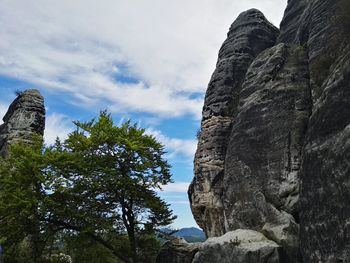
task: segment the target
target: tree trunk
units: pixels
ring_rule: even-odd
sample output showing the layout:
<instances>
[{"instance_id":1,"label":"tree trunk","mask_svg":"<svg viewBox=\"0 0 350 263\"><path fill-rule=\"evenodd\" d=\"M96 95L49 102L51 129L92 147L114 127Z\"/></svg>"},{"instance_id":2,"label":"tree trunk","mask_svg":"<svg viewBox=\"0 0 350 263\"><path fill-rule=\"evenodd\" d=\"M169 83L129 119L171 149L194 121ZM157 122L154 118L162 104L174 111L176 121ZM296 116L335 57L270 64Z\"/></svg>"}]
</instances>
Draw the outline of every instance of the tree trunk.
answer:
<instances>
[{"instance_id":1,"label":"tree trunk","mask_svg":"<svg viewBox=\"0 0 350 263\"><path fill-rule=\"evenodd\" d=\"M137 249L135 233L135 220L133 212L131 208L125 203L127 202L122 202L122 214L123 222L126 228L129 240L129 244L131 249L133 263L137 263L138 262L137 253Z\"/></svg>"}]
</instances>

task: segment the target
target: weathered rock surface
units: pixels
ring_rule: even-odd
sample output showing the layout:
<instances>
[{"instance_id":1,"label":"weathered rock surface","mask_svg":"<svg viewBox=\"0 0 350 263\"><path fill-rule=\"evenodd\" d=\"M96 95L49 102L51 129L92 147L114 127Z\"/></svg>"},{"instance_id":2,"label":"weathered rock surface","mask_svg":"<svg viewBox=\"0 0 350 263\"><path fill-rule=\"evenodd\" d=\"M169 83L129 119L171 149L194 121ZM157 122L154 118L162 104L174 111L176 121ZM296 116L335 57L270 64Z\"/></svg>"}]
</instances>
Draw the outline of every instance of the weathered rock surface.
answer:
<instances>
[{"instance_id":1,"label":"weathered rock surface","mask_svg":"<svg viewBox=\"0 0 350 263\"><path fill-rule=\"evenodd\" d=\"M238 105L239 95L246 71L256 56L265 49L274 45L278 32L276 28L268 22L260 11L253 9L242 13L232 25L227 37L220 50L216 69L209 84L203 109L203 116L200 137L195 159L195 177L190 187L189 194L192 206L192 211L197 222L205 231L208 236L217 236L225 233L223 217L222 188L222 179L228 138L231 130L232 121Z\"/></svg>"},{"instance_id":2,"label":"weathered rock surface","mask_svg":"<svg viewBox=\"0 0 350 263\"><path fill-rule=\"evenodd\" d=\"M0 127L0 155L5 157L8 153L8 146L20 140L27 141L31 141L33 134L38 134L43 135L44 131L45 121L45 113L44 100L39 91L31 89L20 93L17 98L13 101L3 119L4 123Z\"/></svg>"},{"instance_id":3,"label":"weathered rock surface","mask_svg":"<svg viewBox=\"0 0 350 263\"><path fill-rule=\"evenodd\" d=\"M199 244L197 243L188 243L182 238L175 238L174 240L168 241L163 245L161 250L158 255L156 261L156 263L192 263L194 256L198 251Z\"/></svg>"},{"instance_id":4,"label":"weathered rock surface","mask_svg":"<svg viewBox=\"0 0 350 263\"><path fill-rule=\"evenodd\" d=\"M339 0L289 0L276 45L272 47L276 31L273 27L264 31L258 30L246 31L249 14L260 13L256 10L243 13L232 26L228 37L220 51L217 67L209 84L205 99L200 137L194 163L195 176L189 190L192 211L197 222L209 237L218 236L236 229L250 229L260 232L280 246L284 255L283 262L347 262L350 257L350 69L350 49L333 20ZM201 247L195 258L202 253L214 254L214 249ZM264 46L251 53L252 46L263 40ZM253 43L241 40L253 38L253 34L260 38ZM227 248L217 247L224 255ZM262 24L254 22L248 28ZM270 36L270 43L263 36ZM247 32L252 35L245 38Z\"/></svg>"},{"instance_id":5,"label":"weathered rock surface","mask_svg":"<svg viewBox=\"0 0 350 263\"><path fill-rule=\"evenodd\" d=\"M283 249L274 242L268 239L260 233L252 230L246 230L238 229L234 231L229 232L222 236L210 238L200 245L198 252L195 255L192 263L209 263L213 262L232 263L230 262L239 263L273 263L284 262Z\"/></svg>"},{"instance_id":6,"label":"weathered rock surface","mask_svg":"<svg viewBox=\"0 0 350 263\"><path fill-rule=\"evenodd\" d=\"M260 233L252 230L245 230L239 229L228 233L220 237L213 237L202 243L187 243L183 240L177 239L167 242L163 247L155 262L160 263L210 263L214 262L227 263L274 263L283 262L284 256L281 247L274 242L268 239Z\"/></svg>"},{"instance_id":7,"label":"weathered rock surface","mask_svg":"<svg viewBox=\"0 0 350 263\"><path fill-rule=\"evenodd\" d=\"M322 0L304 1L297 0L289 2L281 27L281 33L279 40L283 42L303 44L307 49L309 58L310 78L310 83L313 101L312 114L309 121L303 152L303 159L300 174L300 247L304 262L347 262L350 258L350 211L349 207L350 195L350 132L349 128L350 122L350 63L349 46L344 48L343 41L345 36L339 34L339 29L334 21L334 16L337 12L336 7L341 11L344 1L332 0ZM315 79L319 78L321 74L324 82L316 83ZM298 13L300 18L298 23L292 13ZM326 61L329 71L320 67ZM305 5L302 12L297 11L301 5ZM293 34L291 28L298 28Z\"/></svg>"},{"instance_id":8,"label":"weathered rock surface","mask_svg":"<svg viewBox=\"0 0 350 263\"><path fill-rule=\"evenodd\" d=\"M347 262L350 258L350 143L350 46L342 51L338 59L331 68L331 72L323 84L323 92L320 98L315 102L308 129L301 173L301 197L300 212L301 228L300 239L304 262Z\"/></svg>"},{"instance_id":9,"label":"weathered rock surface","mask_svg":"<svg viewBox=\"0 0 350 263\"><path fill-rule=\"evenodd\" d=\"M308 47L309 53L310 63L327 48L329 41L332 41L334 36L335 30L331 20L335 15L337 3L341 0L290 0L287 7L282 21L280 27L281 33L278 38L278 42L285 43L303 45Z\"/></svg>"},{"instance_id":10,"label":"weathered rock surface","mask_svg":"<svg viewBox=\"0 0 350 263\"><path fill-rule=\"evenodd\" d=\"M222 196L225 214L225 227L226 231L242 228L254 229L260 231L269 224L270 228L270 237L281 245L295 247L292 258L296 258L298 247L298 223L299 175L302 147L311 108L310 92L306 51L301 47L289 47L284 44L280 44L263 52L255 60L247 72L240 96L240 102L235 120L233 124L227 150L223 180L224 187ZM272 234L273 229L284 232Z\"/></svg>"}]
</instances>

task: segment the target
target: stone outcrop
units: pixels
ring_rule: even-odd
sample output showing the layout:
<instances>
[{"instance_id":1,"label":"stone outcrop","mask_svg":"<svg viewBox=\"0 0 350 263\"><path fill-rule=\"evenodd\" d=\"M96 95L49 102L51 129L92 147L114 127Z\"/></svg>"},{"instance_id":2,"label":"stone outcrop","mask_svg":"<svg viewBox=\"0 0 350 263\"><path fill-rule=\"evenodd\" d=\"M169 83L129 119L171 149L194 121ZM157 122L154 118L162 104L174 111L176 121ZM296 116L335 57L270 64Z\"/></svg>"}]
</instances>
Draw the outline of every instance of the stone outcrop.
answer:
<instances>
[{"instance_id":1,"label":"stone outcrop","mask_svg":"<svg viewBox=\"0 0 350 263\"><path fill-rule=\"evenodd\" d=\"M256 263L273 263L284 262L285 257L280 246L268 239L261 233L251 230L237 229L222 236L210 238L202 243L194 243L190 244L183 240L173 240L166 243L163 247L155 263L194 263L215 262Z\"/></svg>"},{"instance_id":2,"label":"stone outcrop","mask_svg":"<svg viewBox=\"0 0 350 263\"><path fill-rule=\"evenodd\" d=\"M227 37L220 50L216 69L213 74L207 90L203 112L203 116L198 147L195 159L195 178L191 185L189 193L190 199L192 206L192 211L197 222L205 231L210 236L217 236L225 233L223 216L222 189L222 180L227 147L233 119L238 105L240 91L246 71L257 55L262 51L274 45L278 32L277 28L268 22L260 11L253 9L241 14L231 26Z\"/></svg>"},{"instance_id":3,"label":"stone outcrop","mask_svg":"<svg viewBox=\"0 0 350 263\"><path fill-rule=\"evenodd\" d=\"M182 238L176 238L166 242L162 247L157 257L156 262L157 263L192 263L193 259L195 255L198 251L199 245L198 243L188 243Z\"/></svg>"},{"instance_id":4,"label":"stone outcrop","mask_svg":"<svg viewBox=\"0 0 350 263\"><path fill-rule=\"evenodd\" d=\"M13 101L3 119L4 123L0 127L0 156L8 156L8 148L10 144L17 142L20 140L25 141L30 141L33 137L34 133L35 134L43 135L44 131L45 121L45 113L44 100L39 91L33 89L27 90L18 94L18 97Z\"/></svg>"},{"instance_id":5,"label":"stone outcrop","mask_svg":"<svg viewBox=\"0 0 350 263\"><path fill-rule=\"evenodd\" d=\"M216 69L209 84L205 99L199 140L194 162L195 175L189 190L191 208L198 225L202 227L208 237L213 237L241 229L262 233L269 240L275 242L284 256L275 262L346 262L350 257L350 56L349 39L345 39L333 21L342 1L324 0L289 0L279 32L265 20L259 11L252 10L242 13L232 25L220 52ZM201 246L194 258L204 255L200 262L231 262L229 258L210 258L215 249L227 254L225 246Z\"/></svg>"},{"instance_id":6,"label":"stone outcrop","mask_svg":"<svg viewBox=\"0 0 350 263\"><path fill-rule=\"evenodd\" d=\"M274 263L283 262L284 258L282 249L274 242L268 239L260 233L252 230L246 230L239 229L229 232L222 236L210 238L200 245L198 252L195 255L192 263L215 262L224 262L247 263Z\"/></svg>"}]
</instances>

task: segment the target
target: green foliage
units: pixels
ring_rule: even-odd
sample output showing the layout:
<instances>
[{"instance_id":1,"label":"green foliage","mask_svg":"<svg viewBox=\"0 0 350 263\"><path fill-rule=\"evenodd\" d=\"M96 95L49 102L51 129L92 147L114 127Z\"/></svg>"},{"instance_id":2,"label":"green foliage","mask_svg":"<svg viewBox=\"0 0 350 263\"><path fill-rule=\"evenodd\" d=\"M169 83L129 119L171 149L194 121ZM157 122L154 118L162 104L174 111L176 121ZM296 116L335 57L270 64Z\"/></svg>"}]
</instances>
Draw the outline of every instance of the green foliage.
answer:
<instances>
[{"instance_id":1,"label":"green foliage","mask_svg":"<svg viewBox=\"0 0 350 263\"><path fill-rule=\"evenodd\" d=\"M73 158L59 168L60 174L64 174L65 185L73 181L75 184L68 190L78 196L85 196L79 206L81 215L90 214L94 210L94 216L90 219L102 219L104 225L109 225L109 229L123 229L128 235L133 262L137 262L138 239L139 233L145 226L153 228L169 224L175 218L166 203L157 196L155 189L171 181L170 177L169 164L161 157L164 153L164 148L153 136L145 134L145 130L133 125L128 121L119 127L114 125L111 116L102 111L98 119L83 123L76 121L77 130L70 135L63 145L56 146L56 150L67 156ZM95 224L92 220L89 225ZM97 227L102 224L98 221ZM96 199L99 205L96 207Z\"/></svg>"},{"instance_id":2,"label":"green foliage","mask_svg":"<svg viewBox=\"0 0 350 263\"><path fill-rule=\"evenodd\" d=\"M39 258L44 248L45 239L53 229L48 225L44 224L41 219L47 212L45 205L45 192L43 186L45 182L45 176L42 172L44 165L44 161L42 151L42 142L39 138L35 138L32 145L27 145L23 143L13 145L10 149L10 156L6 159L0 159L0 236L4 238L3 243L6 249L8 255L20 255L22 262L26 261L27 256L31 258L36 262ZM8 261L12 263L17 261Z\"/></svg>"},{"instance_id":3,"label":"green foliage","mask_svg":"<svg viewBox=\"0 0 350 263\"><path fill-rule=\"evenodd\" d=\"M148 233L143 233L139 236L138 241L138 246L140 262L147 262L151 263L155 262L155 260L160 248L161 247L160 242L153 233L147 234Z\"/></svg>"},{"instance_id":4,"label":"green foliage","mask_svg":"<svg viewBox=\"0 0 350 263\"><path fill-rule=\"evenodd\" d=\"M111 251L84 234L77 234L79 235L67 236L65 239L66 246L65 249L67 254L71 255L73 262L86 263L94 262L95 263L121 263L116 258L111 252ZM127 240L124 241L127 242Z\"/></svg>"},{"instance_id":5,"label":"green foliage","mask_svg":"<svg viewBox=\"0 0 350 263\"><path fill-rule=\"evenodd\" d=\"M119 126L114 125L112 118L107 112L101 112L99 118L84 123L76 122L77 129L63 142L57 140L54 146L47 148L43 147L42 140L36 139L30 146L22 143L11 147L9 158L0 160L0 236L4 237L3 244L11 262L23 262L16 259L23 240L27 240L27 258L25 262L41 262L43 258L53 253L66 252L73 256L73 262L91 262L93 255L101 255L92 262L141 262L153 262L159 246L154 233L156 228L169 224L175 219L168 205L156 194L156 190L171 181L170 166L163 158L165 148L152 136L146 134L144 129L139 128L129 121Z\"/></svg>"},{"instance_id":6,"label":"green foliage","mask_svg":"<svg viewBox=\"0 0 350 263\"><path fill-rule=\"evenodd\" d=\"M195 236L183 236L183 238L187 241L185 242L192 243L201 242L205 241L205 239L201 237Z\"/></svg>"}]
</instances>

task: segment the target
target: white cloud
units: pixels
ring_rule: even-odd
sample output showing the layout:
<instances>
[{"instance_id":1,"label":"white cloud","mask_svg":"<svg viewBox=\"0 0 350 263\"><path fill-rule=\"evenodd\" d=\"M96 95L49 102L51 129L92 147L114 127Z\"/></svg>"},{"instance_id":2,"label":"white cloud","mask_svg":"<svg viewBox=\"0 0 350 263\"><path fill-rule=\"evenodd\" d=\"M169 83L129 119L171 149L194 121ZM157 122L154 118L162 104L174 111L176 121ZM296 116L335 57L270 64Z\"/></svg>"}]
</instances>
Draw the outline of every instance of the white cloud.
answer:
<instances>
[{"instance_id":1,"label":"white cloud","mask_svg":"<svg viewBox=\"0 0 350 263\"><path fill-rule=\"evenodd\" d=\"M198 118L202 105L202 100L189 97L194 92L204 92L214 66L219 48L224 39L230 24L240 12L252 7L260 8L275 24L279 22L286 1L274 0L249 0L245 1L233 0L178 0L174 1L154 0L143 1L105 0L98 1L90 0L26 0L0 0L0 74L28 81L44 87L73 94L77 104L86 104L90 106L103 105L120 112L141 111L169 117L191 114ZM125 83L125 77L137 78L137 82Z\"/></svg>"},{"instance_id":2,"label":"white cloud","mask_svg":"<svg viewBox=\"0 0 350 263\"><path fill-rule=\"evenodd\" d=\"M166 185L165 184L162 188L162 192L169 193L183 193L187 192L188 188L190 183L188 182L175 182L177 183L173 183Z\"/></svg>"},{"instance_id":3,"label":"white cloud","mask_svg":"<svg viewBox=\"0 0 350 263\"><path fill-rule=\"evenodd\" d=\"M54 143L57 137L58 137L62 140L66 139L68 134L72 131L73 127L71 120L66 116L62 114L57 113L54 113L47 115L46 120L44 135L45 144L50 145Z\"/></svg>"},{"instance_id":4,"label":"white cloud","mask_svg":"<svg viewBox=\"0 0 350 263\"><path fill-rule=\"evenodd\" d=\"M168 152L168 158L173 158L177 156L178 155L183 155L186 157L191 159L191 161L193 160L197 145L197 140L193 139L187 139L171 138L163 134L161 131L150 128L145 130L147 134L151 134L157 138L157 140L161 142L165 147Z\"/></svg>"}]
</instances>

